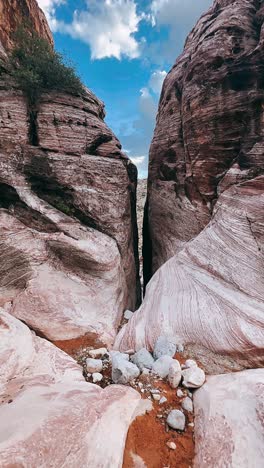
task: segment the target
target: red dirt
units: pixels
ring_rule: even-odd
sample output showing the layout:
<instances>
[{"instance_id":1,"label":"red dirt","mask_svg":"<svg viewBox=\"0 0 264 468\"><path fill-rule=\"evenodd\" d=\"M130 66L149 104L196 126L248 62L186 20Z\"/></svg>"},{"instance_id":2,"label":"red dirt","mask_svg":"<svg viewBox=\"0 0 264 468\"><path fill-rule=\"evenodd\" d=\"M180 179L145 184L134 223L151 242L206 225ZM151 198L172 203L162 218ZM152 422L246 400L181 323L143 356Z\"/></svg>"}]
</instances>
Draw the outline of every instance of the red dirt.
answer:
<instances>
[{"instance_id":1,"label":"red dirt","mask_svg":"<svg viewBox=\"0 0 264 468\"><path fill-rule=\"evenodd\" d=\"M139 456L144 462L147 468L162 468L167 467L188 468L192 466L192 462L194 455L194 450L193 427L187 425L193 422L193 414L185 412L186 420L186 430L182 433L166 427L166 419L168 412L172 409L181 409L181 402L183 398L178 398L176 394L177 389L171 389L167 383L160 381L155 384L155 387L160 389L163 396L167 397L167 402L161 405L157 402L153 400L153 405L154 409L148 414L136 418L129 428L124 455L123 468L133 468L136 466L131 456L131 452ZM172 450L166 446L167 441L176 443L176 450ZM162 414L163 418L158 418L156 414Z\"/></svg>"},{"instance_id":2,"label":"red dirt","mask_svg":"<svg viewBox=\"0 0 264 468\"><path fill-rule=\"evenodd\" d=\"M76 358L76 356L81 350L89 347L93 349L99 348L105 346L105 344L101 342L96 334L90 333L75 339L55 341L52 343L74 358Z\"/></svg>"}]
</instances>

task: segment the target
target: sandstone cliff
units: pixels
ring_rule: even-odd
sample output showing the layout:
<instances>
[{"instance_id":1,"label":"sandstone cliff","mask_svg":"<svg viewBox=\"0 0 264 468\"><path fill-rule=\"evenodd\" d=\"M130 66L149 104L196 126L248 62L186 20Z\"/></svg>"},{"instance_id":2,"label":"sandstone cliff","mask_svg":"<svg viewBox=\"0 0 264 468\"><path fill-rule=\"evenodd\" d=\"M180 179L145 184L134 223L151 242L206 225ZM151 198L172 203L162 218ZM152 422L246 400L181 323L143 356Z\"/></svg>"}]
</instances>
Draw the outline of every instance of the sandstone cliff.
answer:
<instances>
[{"instance_id":1,"label":"sandstone cliff","mask_svg":"<svg viewBox=\"0 0 264 468\"><path fill-rule=\"evenodd\" d=\"M235 368L239 360L242 367L262 366L264 361L264 292L263 271L264 223L264 122L263 103L264 97L263 74L264 36L262 3L254 0L226 1L214 1L213 7L200 20L187 39L184 51L166 78L162 90L156 127L150 153L148 192L144 236L144 260L146 281L156 271L147 287L145 299L141 307L119 334L116 344L121 349L146 346L151 349L160 334L178 338L183 343L196 349L208 371L215 372L215 362L221 363L220 355L235 358L237 363L223 361L216 371ZM215 360L211 352L218 356Z\"/></svg>"},{"instance_id":2,"label":"sandstone cliff","mask_svg":"<svg viewBox=\"0 0 264 468\"><path fill-rule=\"evenodd\" d=\"M136 168L122 152L120 143L104 122L104 104L87 89L83 97L55 92L42 95L37 111L29 112L25 98L10 77L4 64L0 76L0 222L1 258L0 305L8 305L10 312L53 341L77 338L88 333L94 338L99 337L101 342L112 343L125 308L134 309L140 300L138 265L136 209L136 193L137 173ZM25 16L30 18L31 22L44 37L52 39L47 23L35 2L24 1L18 9L14 2L5 2L4 14L1 18L0 28L3 44L9 46L8 35Z\"/></svg>"},{"instance_id":3,"label":"sandstone cliff","mask_svg":"<svg viewBox=\"0 0 264 468\"><path fill-rule=\"evenodd\" d=\"M198 235L211 219L220 193L231 185L235 185L243 180L252 179L263 170L263 106L264 88L263 75L264 37L263 22L264 8L261 1L253 0L229 1L218 0L200 20L188 37L183 52L165 79L161 95L156 127L150 151L148 194L148 211L145 222L145 275L147 281L158 268L184 246L184 244Z\"/></svg>"}]
</instances>

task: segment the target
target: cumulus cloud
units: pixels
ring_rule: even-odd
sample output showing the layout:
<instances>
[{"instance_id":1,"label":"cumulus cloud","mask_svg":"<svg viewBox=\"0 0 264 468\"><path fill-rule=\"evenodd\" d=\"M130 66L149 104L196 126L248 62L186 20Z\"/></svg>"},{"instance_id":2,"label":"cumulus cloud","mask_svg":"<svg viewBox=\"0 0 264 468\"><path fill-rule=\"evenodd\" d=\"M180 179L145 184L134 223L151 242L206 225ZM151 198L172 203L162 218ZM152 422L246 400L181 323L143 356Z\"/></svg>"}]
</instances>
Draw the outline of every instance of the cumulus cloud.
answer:
<instances>
[{"instance_id":1,"label":"cumulus cloud","mask_svg":"<svg viewBox=\"0 0 264 468\"><path fill-rule=\"evenodd\" d=\"M132 59L137 58L140 54L140 42L135 39L134 34L138 31L138 27L145 15L137 14L137 3L133 0L87 0L85 10L75 10L72 21L69 25L61 21L57 21L57 31L69 34L75 39L79 39L90 46L92 59L102 59L108 57L113 57L120 59L124 56Z\"/></svg>"},{"instance_id":2,"label":"cumulus cloud","mask_svg":"<svg viewBox=\"0 0 264 468\"><path fill-rule=\"evenodd\" d=\"M135 156L130 158L133 163L138 166L141 166L144 162L146 158L146 156Z\"/></svg>"},{"instance_id":3,"label":"cumulus cloud","mask_svg":"<svg viewBox=\"0 0 264 468\"><path fill-rule=\"evenodd\" d=\"M66 0L37 0L40 7L43 11L45 14L49 24L53 32L56 32L57 28L56 12L56 8L61 5L65 3Z\"/></svg>"},{"instance_id":4,"label":"cumulus cloud","mask_svg":"<svg viewBox=\"0 0 264 468\"><path fill-rule=\"evenodd\" d=\"M157 70L152 73L152 74L149 81L149 85L151 89L154 93L160 94L163 82L167 74L167 72L163 70Z\"/></svg>"}]
</instances>

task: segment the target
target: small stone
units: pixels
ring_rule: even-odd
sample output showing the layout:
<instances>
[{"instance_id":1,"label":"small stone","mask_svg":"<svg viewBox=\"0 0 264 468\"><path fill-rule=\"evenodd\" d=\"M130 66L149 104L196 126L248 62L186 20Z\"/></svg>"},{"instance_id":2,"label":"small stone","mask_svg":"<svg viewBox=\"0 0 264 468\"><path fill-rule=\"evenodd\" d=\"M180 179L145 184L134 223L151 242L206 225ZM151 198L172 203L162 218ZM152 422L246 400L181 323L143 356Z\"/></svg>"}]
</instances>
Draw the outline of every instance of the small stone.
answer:
<instances>
[{"instance_id":1,"label":"small stone","mask_svg":"<svg viewBox=\"0 0 264 468\"><path fill-rule=\"evenodd\" d=\"M131 349L124 351L124 355L125 354L131 355L135 353L135 350Z\"/></svg>"},{"instance_id":2,"label":"small stone","mask_svg":"<svg viewBox=\"0 0 264 468\"><path fill-rule=\"evenodd\" d=\"M191 359L189 359L185 361L185 368L198 367L196 361Z\"/></svg>"},{"instance_id":3,"label":"small stone","mask_svg":"<svg viewBox=\"0 0 264 468\"><path fill-rule=\"evenodd\" d=\"M106 348L97 348L99 349L94 349L89 351L89 356L94 359L96 359L100 358L105 355L109 353L108 352Z\"/></svg>"},{"instance_id":4,"label":"small stone","mask_svg":"<svg viewBox=\"0 0 264 468\"><path fill-rule=\"evenodd\" d=\"M159 405L160 403L160 405L165 403L167 400L167 398L163 396L160 398Z\"/></svg>"},{"instance_id":5,"label":"small stone","mask_svg":"<svg viewBox=\"0 0 264 468\"><path fill-rule=\"evenodd\" d=\"M193 403L190 397L185 397L182 402L181 405L183 409L189 412L193 412Z\"/></svg>"},{"instance_id":6,"label":"small stone","mask_svg":"<svg viewBox=\"0 0 264 468\"><path fill-rule=\"evenodd\" d=\"M193 395L188 389L187 394L189 397L190 398L192 399L193 397Z\"/></svg>"},{"instance_id":7,"label":"small stone","mask_svg":"<svg viewBox=\"0 0 264 468\"><path fill-rule=\"evenodd\" d=\"M170 441L165 444L169 447L167 448L170 448L172 450L176 450L176 444L173 442Z\"/></svg>"},{"instance_id":8,"label":"small stone","mask_svg":"<svg viewBox=\"0 0 264 468\"><path fill-rule=\"evenodd\" d=\"M156 401L160 401L161 397L159 394L152 394L152 398Z\"/></svg>"},{"instance_id":9,"label":"small stone","mask_svg":"<svg viewBox=\"0 0 264 468\"><path fill-rule=\"evenodd\" d=\"M129 310L126 310L124 313L124 317L126 320L130 320L132 318L133 314L133 312Z\"/></svg>"},{"instance_id":10,"label":"small stone","mask_svg":"<svg viewBox=\"0 0 264 468\"><path fill-rule=\"evenodd\" d=\"M183 412L179 410L171 410L167 418L167 422L168 426L176 430L184 431L185 427L185 416Z\"/></svg>"},{"instance_id":11,"label":"small stone","mask_svg":"<svg viewBox=\"0 0 264 468\"><path fill-rule=\"evenodd\" d=\"M162 414L158 414L157 417L158 418L160 419L164 416Z\"/></svg>"},{"instance_id":12,"label":"small stone","mask_svg":"<svg viewBox=\"0 0 264 468\"><path fill-rule=\"evenodd\" d=\"M176 395L180 398L184 396L184 392L180 389L178 389L176 393Z\"/></svg>"},{"instance_id":13,"label":"small stone","mask_svg":"<svg viewBox=\"0 0 264 468\"><path fill-rule=\"evenodd\" d=\"M142 348L142 349L138 351L133 355L131 357L131 362L132 362L138 366L140 370L141 370L145 369L143 368L152 369L154 362L154 360L152 356L149 351L145 348Z\"/></svg>"},{"instance_id":14,"label":"small stone","mask_svg":"<svg viewBox=\"0 0 264 468\"><path fill-rule=\"evenodd\" d=\"M143 387L143 383L142 382L138 382L138 386L141 390Z\"/></svg>"},{"instance_id":15,"label":"small stone","mask_svg":"<svg viewBox=\"0 0 264 468\"><path fill-rule=\"evenodd\" d=\"M192 422L188 424L188 426L193 427L194 427L194 423Z\"/></svg>"},{"instance_id":16,"label":"small stone","mask_svg":"<svg viewBox=\"0 0 264 468\"><path fill-rule=\"evenodd\" d=\"M181 372L181 368L180 364L178 360L173 360L169 368L168 380L171 387L173 388L177 388L181 380L182 376Z\"/></svg>"},{"instance_id":17,"label":"small stone","mask_svg":"<svg viewBox=\"0 0 264 468\"><path fill-rule=\"evenodd\" d=\"M155 359L158 359L163 356L170 356L170 357L174 356L174 355L176 351L176 346L172 340L170 340L165 336L160 336L157 340L155 344L153 354Z\"/></svg>"},{"instance_id":18,"label":"small stone","mask_svg":"<svg viewBox=\"0 0 264 468\"><path fill-rule=\"evenodd\" d=\"M143 388L139 391L141 391L141 393L145 393L145 389Z\"/></svg>"},{"instance_id":19,"label":"small stone","mask_svg":"<svg viewBox=\"0 0 264 468\"><path fill-rule=\"evenodd\" d=\"M120 351L111 351L110 354L111 361L112 361L114 356L120 356L124 359L128 361L129 361L129 354L125 353L121 353Z\"/></svg>"},{"instance_id":20,"label":"small stone","mask_svg":"<svg viewBox=\"0 0 264 468\"><path fill-rule=\"evenodd\" d=\"M160 390L158 389L154 389L156 388L150 390L151 394L160 394Z\"/></svg>"},{"instance_id":21,"label":"small stone","mask_svg":"<svg viewBox=\"0 0 264 468\"><path fill-rule=\"evenodd\" d=\"M182 371L183 381L183 385L188 388L198 388L202 386L204 384L205 380L205 375L204 371L200 368L196 366L194 366Z\"/></svg>"},{"instance_id":22,"label":"small stone","mask_svg":"<svg viewBox=\"0 0 264 468\"><path fill-rule=\"evenodd\" d=\"M146 375L145 376L150 374L150 369L144 368L142 370L142 375Z\"/></svg>"},{"instance_id":23,"label":"small stone","mask_svg":"<svg viewBox=\"0 0 264 468\"><path fill-rule=\"evenodd\" d=\"M93 383L96 383L102 381L103 377L104 376L100 373L93 373Z\"/></svg>"},{"instance_id":24,"label":"small stone","mask_svg":"<svg viewBox=\"0 0 264 468\"><path fill-rule=\"evenodd\" d=\"M86 366L87 372L91 373L92 374L98 372L96 373L100 373L103 367L103 365L102 360L98 359L88 358L86 360Z\"/></svg>"},{"instance_id":25,"label":"small stone","mask_svg":"<svg viewBox=\"0 0 264 468\"><path fill-rule=\"evenodd\" d=\"M184 349L184 345L182 344L177 344L176 347L176 351L180 353L183 353Z\"/></svg>"},{"instance_id":26,"label":"small stone","mask_svg":"<svg viewBox=\"0 0 264 468\"><path fill-rule=\"evenodd\" d=\"M120 354L113 355L112 358L112 379L114 383L119 384L126 384L132 381L139 376L140 372L137 366L131 362L130 362L123 357L120 352Z\"/></svg>"},{"instance_id":27,"label":"small stone","mask_svg":"<svg viewBox=\"0 0 264 468\"><path fill-rule=\"evenodd\" d=\"M153 365L152 372L156 374L160 377L162 378L166 378L168 376L170 367L173 361L172 357L165 355L166 356L161 356Z\"/></svg>"}]
</instances>

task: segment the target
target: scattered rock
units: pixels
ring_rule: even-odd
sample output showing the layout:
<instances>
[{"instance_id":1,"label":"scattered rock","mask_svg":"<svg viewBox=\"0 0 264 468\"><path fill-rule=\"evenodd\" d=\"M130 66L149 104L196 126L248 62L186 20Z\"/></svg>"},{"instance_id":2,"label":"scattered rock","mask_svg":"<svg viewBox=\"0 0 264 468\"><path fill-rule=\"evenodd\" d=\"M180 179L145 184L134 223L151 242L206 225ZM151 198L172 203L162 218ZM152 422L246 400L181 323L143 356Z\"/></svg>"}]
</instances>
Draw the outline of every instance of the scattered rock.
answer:
<instances>
[{"instance_id":1,"label":"scattered rock","mask_svg":"<svg viewBox=\"0 0 264 468\"><path fill-rule=\"evenodd\" d=\"M180 389L178 389L176 393L176 395L180 398L184 396L185 395L183 391Z\"/></svg>"},{"instance_id":2,"label":"scattered rock","mask_svg":"<svg viewBox=\"0 0 264 468\"><path fill-rule=\"evenodd\" d=\"M137 366L123 357L121 353L112 356L112 379L114 383L119 384L126 384L130 382L139 376L140 372Z\"/></svg>"},{"instance_id":3,"label":"scattered rock","mask_svg":"<svg viewBox=\"0 0 264 468\"><path fill-rule=\"evenodd\" d=\"M160 390L158 389L154 389L156 388L150 390L151 395L152 394L160 394Z\"/></svg>"},{"instance_id":4,"label":"scattered rock","mask_svg":"<svg viewBox=\"0 0 264 468\"><path fill-rule=\"evenodd\" d=\"M185 397L181 404L183 409L189 412L193 412L193 403L190 397Z\"/></svg>"},{"instance_id":5,"label":"scattered rock","mask_svg":"<svg viewBox=\"0 0 264 468\"><path fill-rule=\"evenodd\" d=\"M165 403L167 400L167 398L163 396L160 398L159 405L160 403L160 405Z\"/></svg>"},{"instance_id":6,"label":"scattered rock","mask_svg":"<svg viewBox=\"0 0 264 468\"><path fill-rule=\"evenodd\" d=\"M102 360L98 359L91 358L87 358L86 361L86 366L87 372L92 374L94 373L98 373L102 371L103 365Z\"/></svg>"},{"instance_id":7,"label":"scattered rock","mask_svg":"<svg viewBox=\"0 0 264 468\"><path fill-rule=\"evenodd\" d=\"M184 368L198 367L196 361L192 359L188 359L187 361L186 359L184 366L186 367Z\"/></svg>"},{"instance_id":8,"label":"scattered rock","mask_svg":"<svg viewBox=\"0 0 264 468\"><path fill-rule=\"evenodd\" d=\"M133 312L129 310L126 310L124 313L124 317L126 320L130 320L132 318L133 314Z\"/></svg>"},{"instance_id":9,"label":"scattered rock","mask_svg":"<svg viewBox=\"0 0 264 468\"><path fill-rule=\"evenodd\" d=\"M170 441L165 444L169 447L167 448L170 448L172 450L176 450L176 444L174 442Z\"/></svg>"},{"instance_id":10,"label":"scattered rock","mask_svg":"<svg viewBox=\"0 0 264 468\"><path fill-rule=\"evenodd\" d=\"M165 336L160 336L157 340L155 344L153 354L155 359L158 359L163 356L174 356L174 355L176 351L176 345L170 340Z\"/></svg>"},{"instance_id":11,"label":"scattered rock","mask_svg":"<svg viewBox=\"0 0 264 468\"><path fill-rule=\"evenodd\" d=\"M127 353L122 353L119 351L111 351L110 353L110 357L112 361L115 355L116 356L120 356L124 359L128 361L129 361L129 354Z\"/></svg>"},{"instance_id":12,"label":"scattered rock","mask_svg":"<svg viewBox=\"0 0 264 468\"><path fill-rule=\"evenodd\" d=\"M156 401L160 401L161 397L160 394L152 394L152 398Z\"/></svg>"},{"instance_id":13,"label":"scattered rock","mask_svg":"<svg viewBox=\"0 0 264 468\"><path fill-rule=\"evenodd\" d=\"M183 385L188 388L198 388L202 386L204 384L205 380L205 375L204 371L200 368L196 366L194 366L182 371L183 381Z\"/></svg>"},{"instance_id":14,"label":"scattered rock","mask_svg":"<svg viewBox=\"0 0 264 468\"><path fill-rule=\"evenodd\" d=\"M139 369L142 370L145 368L150 369L152 369L154 362L154 360L152 356L149 351L145 348L143 348L137 352L133 355L131 357L131 361L138 366Z\"/></svg>"},{"instance_id":15,"label":"scattered rock","mask_svg":"<svg viewBox=\"0 0 264 468\"><path fill-rule=\"evenodd\" d=\"M180 353L183 353L184 349L184 345L182 344L177 344L176 347L176 351Z\"/></svg>"},{"instance_id":16,"label":"scattered rock","mask_svg":"<svg viewBox=\"0 0 264 468\"><path fill-rule=\"evenodd\" d=\"M143 368L142 371L142 375L145 375L146 376L150 374L150 370L146 368Z\"/></svg>"},{"instance_id":17,"label":"scattered rock","mask_svg":"<svg viewBox=\"0 0 264 468\"><path fill-rule=\"evenodd\" d=\"M93 377L93 383L96 383L102 381L103 377L104 376L100 373L96 373L98 372L94 373L93 374L92 379Z\"/></svg>"},{"instance_id":18,"label":"scattered rock","mask_svg":"<svg viewBox=\"0 0 264 468\"><path fill-rule=\"evenodd\" d=\"M124 355L125 354L131 355L135 353L135 350L131 349L124 351Z\"/></svg>"},{"instance_id":19,"label":"scattered rock","mask_svg":"<svg viewBox=\"0 0 264 468\"><path fill-rule=\"evenodd\" d=\"M167 422L168 426L176 430L178 430L183 431L185 428L185 416L183 412L179 410L171 410L167 418Z\"/></svg>"},{"instance_id":20,"label":"scattered rock","mask_svg":"<svg viewBox=\"0 0 264 468\"><path fill-rule=\"evenodd\" d=\"M173 360L169 368L168 380L171 387L173 388L177 388L181 380L182 376L181 366L178 360Z\"/></svg>"},{"instance_id":21,"label":"scattered rock","mask_svg":"<svg viewBox=\"0 0 264 468\"><path fill-rule=\"evenodd\" d=\"M106 348L97 348L99 349L94 349L89 351L89 356L94 359L96 359L100 358L105 355L109 353L108 352Z\"/></svg>"},{"instance_id":22,"label":"scattered rock","mask_svg":"<svg viewBox=\"0 0 264 468\"><path fill-rule=\"evenodd\" d=\"M152 372L158 375L159 377L164 378L168 376L170 367L173 361L172 357L165 355L166 356L161 356L153 365Z\"/></svg>"}]
</instances>

